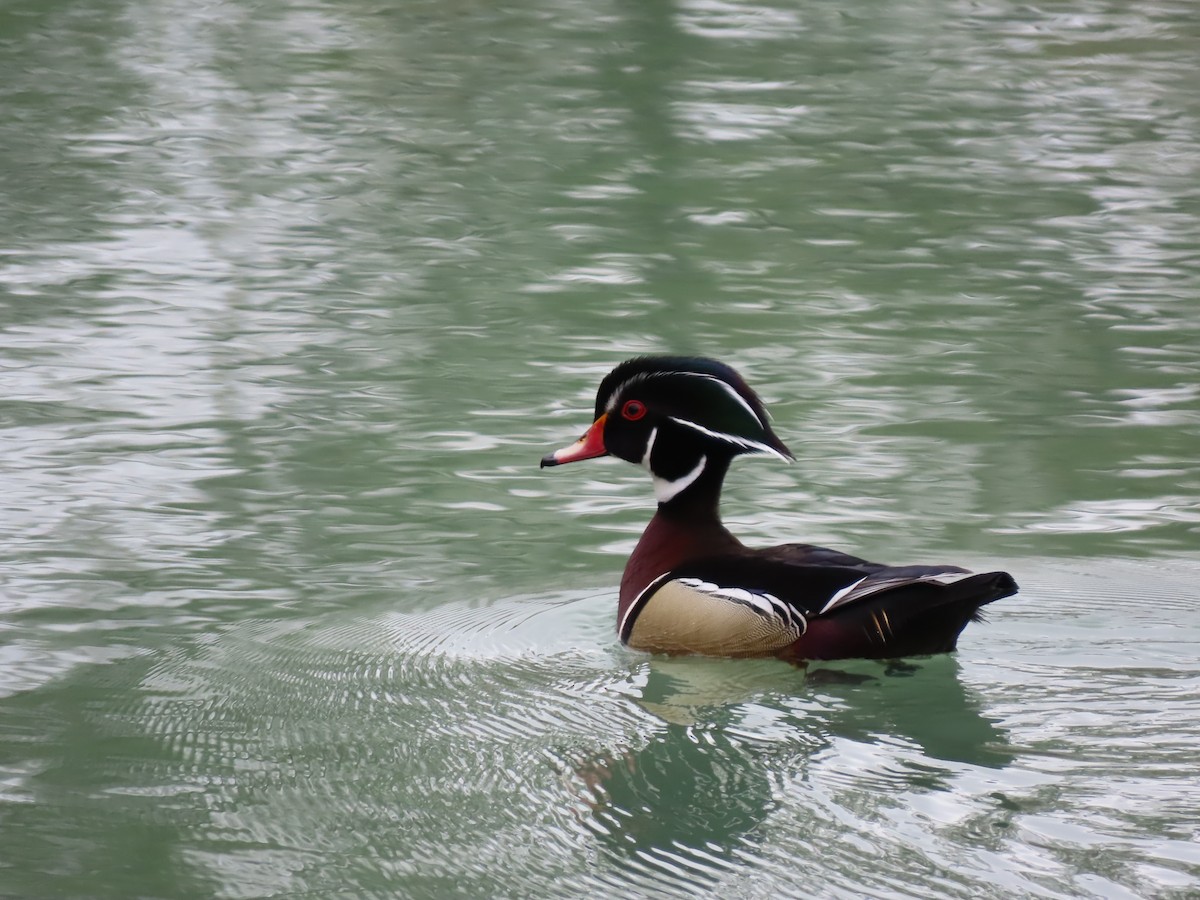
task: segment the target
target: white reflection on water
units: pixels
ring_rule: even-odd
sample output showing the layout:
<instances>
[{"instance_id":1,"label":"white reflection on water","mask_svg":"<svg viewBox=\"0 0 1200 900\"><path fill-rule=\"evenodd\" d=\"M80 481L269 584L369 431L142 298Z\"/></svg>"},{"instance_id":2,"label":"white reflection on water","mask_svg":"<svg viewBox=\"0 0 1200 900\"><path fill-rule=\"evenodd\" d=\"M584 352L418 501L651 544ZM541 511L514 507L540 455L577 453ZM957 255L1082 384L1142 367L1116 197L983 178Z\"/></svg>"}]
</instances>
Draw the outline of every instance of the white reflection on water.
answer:
<instances>
[{"instance_id":1,"label":"white reflection on water","mask_svg":"<svg viewBox=\"0 0 1200 900\"><path fill-rule=\"evenodd\" d=\"M1200 525L1200 511L1193 496L1176 496L1086 502L1079 501L1058 509L1045 511L1021 526L1001 525L996 530L1001 533L1038 532L1070 533L1115 532L1131 532L1142 531L1173 523Z\"/></svg>"}]
</instances>

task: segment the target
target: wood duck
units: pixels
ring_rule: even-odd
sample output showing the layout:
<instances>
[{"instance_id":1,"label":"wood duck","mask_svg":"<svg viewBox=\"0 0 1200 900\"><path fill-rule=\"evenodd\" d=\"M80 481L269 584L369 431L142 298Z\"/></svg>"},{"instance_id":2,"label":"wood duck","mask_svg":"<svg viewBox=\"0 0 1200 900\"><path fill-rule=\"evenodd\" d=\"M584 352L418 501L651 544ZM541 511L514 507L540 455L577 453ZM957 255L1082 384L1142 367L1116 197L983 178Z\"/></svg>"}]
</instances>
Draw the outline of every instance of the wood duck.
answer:
<instances>
[{"instance_id":1,"label":"wood duck","mask_svg":"<svg viewBox=\"0 0 1200 900\"><path fill-rule=\"evenodd\" d=\"M966 623L981 620L980 607L1018 591L1008 572L972 573L956 566L887 566L814 545L788 544L759 549L747 548L722 525L718 509L723 480L734 456L764 453L789 462L795 457L769 427L767 412L756 394L732 368L712 359L651 355L624 361L602 380L596 398L594 423L576 443L543 457L543 468L612 454L649 470L659 506L626 565L620 588L617 628L621 641L634 649L660 653L740 657L778 657L791 661L860 658L888 659L953 651Z\"/></svg>"}]
</instances>

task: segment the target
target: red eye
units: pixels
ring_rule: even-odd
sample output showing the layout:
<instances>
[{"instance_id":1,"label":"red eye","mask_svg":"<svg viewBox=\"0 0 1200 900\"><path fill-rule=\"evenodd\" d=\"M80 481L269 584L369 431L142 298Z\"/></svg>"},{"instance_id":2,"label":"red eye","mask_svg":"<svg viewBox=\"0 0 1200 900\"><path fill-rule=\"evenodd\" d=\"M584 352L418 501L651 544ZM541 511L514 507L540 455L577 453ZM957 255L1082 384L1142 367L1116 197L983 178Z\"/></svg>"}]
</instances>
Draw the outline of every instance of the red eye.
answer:
<instances>
[{"instance_id":1,"label":"red eye","mask_svg":"<svg viewBox=\"0 0 1200 900\"><path fill-rule=\"evenodd\" d=\"M633 421L640 419L646 414L647 410L646 406L642 402L635 400L630 400L625 402L622 408L622 415L625 419Z\"/></svg>"}]
</instances>

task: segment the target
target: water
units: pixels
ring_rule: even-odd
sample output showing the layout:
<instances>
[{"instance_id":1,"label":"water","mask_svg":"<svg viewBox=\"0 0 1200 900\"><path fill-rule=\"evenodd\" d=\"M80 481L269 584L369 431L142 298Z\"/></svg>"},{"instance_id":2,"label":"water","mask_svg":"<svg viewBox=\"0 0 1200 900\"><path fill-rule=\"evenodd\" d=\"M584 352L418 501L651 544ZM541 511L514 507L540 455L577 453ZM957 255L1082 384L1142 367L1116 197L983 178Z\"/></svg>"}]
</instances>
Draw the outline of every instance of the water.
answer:
<instances>
[{"instance_id":1,"label":"water","mask_svg":"<svg viewBox=\"0 0 1200 900\"><path fill-rule=\"evenodd\" d=\"M118 898L605 896L1186 897L1200 896L1200 624L1195 587L1200 571L1200 104L1195 89L1200 32L1192 3L733 4L719 2L456 4L12 2L0 10L0 447L0 896ZM965 633L959 653L906 671L853 662L804 673L771 661L661 660L623 651L613 637L616 580L652 504L644 473L608 460L539 473L537 459L583 431L597 380L619 359L649 351L707 353L736 364L761 391L799 462L739 461L725 497L728 522L748 543L808 539L894 562L954 562L1011 569L1023 590Z\"/></svg>"}]
</instances>

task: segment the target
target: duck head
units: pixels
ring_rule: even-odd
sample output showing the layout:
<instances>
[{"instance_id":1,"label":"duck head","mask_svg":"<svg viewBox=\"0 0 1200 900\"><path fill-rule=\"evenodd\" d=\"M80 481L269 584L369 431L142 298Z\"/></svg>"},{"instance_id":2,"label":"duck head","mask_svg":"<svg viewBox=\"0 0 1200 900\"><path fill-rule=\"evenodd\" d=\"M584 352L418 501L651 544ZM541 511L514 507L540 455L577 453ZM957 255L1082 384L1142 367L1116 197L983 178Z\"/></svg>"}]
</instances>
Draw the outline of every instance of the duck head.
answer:
<instances>
[{"instance_id":1,"label":"duck head","mask_svg":"<svg viewBox=\"0 0 1200 900\"><path fill-rule=\"evenodd\" d=\"M603 379L597 392L594 423L576 443L543 457L541 467L612 455L646 468L653 476L656 498L665 505L708 475L719 482L733 457L744 454L770 454L789 461L795 457L769 427L767 413L757 395L731 367L712 359L672 356L647 356L624 361Z\"/></svg>"}]
</instances>

